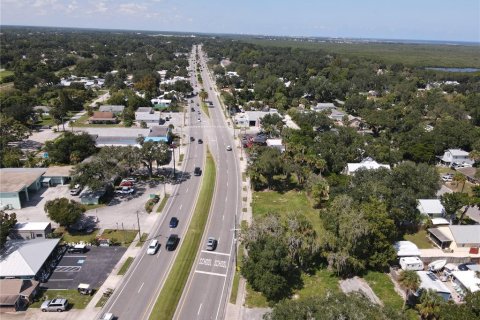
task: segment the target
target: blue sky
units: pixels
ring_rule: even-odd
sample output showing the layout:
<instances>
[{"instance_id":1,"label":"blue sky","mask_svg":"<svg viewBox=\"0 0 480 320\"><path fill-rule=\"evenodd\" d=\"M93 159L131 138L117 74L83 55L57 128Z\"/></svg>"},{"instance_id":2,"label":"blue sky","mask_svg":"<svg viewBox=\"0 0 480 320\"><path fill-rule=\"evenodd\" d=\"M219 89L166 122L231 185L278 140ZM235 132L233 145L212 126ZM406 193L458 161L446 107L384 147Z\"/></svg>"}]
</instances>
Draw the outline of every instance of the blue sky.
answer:
<instances>
[{"instance_id":1,"label":"blue sky","mask_svg":"<svg viewBox=\"0 0 480 320\"><path fill-rule=\"evenodd\" d=\"M221 33L340 37L468 41L480 42L480 0L382 0L260 0L145 0L141 1L123 0L0 0L1 25L24 25L97 28Z\"/></svg>"}]
</instances>

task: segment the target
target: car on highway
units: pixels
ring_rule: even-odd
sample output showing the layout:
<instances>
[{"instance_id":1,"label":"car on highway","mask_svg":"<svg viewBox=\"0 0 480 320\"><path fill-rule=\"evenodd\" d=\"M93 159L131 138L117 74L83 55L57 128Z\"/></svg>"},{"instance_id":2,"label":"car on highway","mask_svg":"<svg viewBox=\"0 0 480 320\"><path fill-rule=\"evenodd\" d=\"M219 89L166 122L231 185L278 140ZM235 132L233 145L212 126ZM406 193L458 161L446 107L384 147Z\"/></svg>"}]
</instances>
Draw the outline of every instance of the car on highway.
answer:
<instances>
[{"instance_id":1,"label":"car on highway","mask_svg":"<svg viewBox=\"0 0 480 320\"><path fill-rule=\"evenodd\" d=\"M190 137L190 141L192 142L196 140L195 139L194 137Z\"/></svg>"},{"instance_id":2,"label":"car on highway","mask_svg":"<svg viewBox=\"0 0 480 320\"><path fill-rule=\"evenodd\" d=\"M194 112L196 110L192 107L191 106L191 111Z\"/></svg>"},{"instance_id":3,"label":"car on highway","mask_svg":"<svg viewBox=\"0 0 480 320\"><path fill-rule=\"evenodd\" d=\"M68 306L68 300L66 299L60 298L56 298L56 299L44 301L41 306L41 311L44 312L50 311L62 312L67 310Z\"/></svg>"},{"instance_id":4,"label":"car on highway","mask_svg":"<svg viewBox=\"0 0 480 320\"><path fill-rule=\"evenodd\" d=\"M198 118L198 122L201 122L201 120L202 119Z\"/></svg>"},{"instance_id":5,"label":"car on highway","mask_svg":"<svg viewBox=\"0 0 480 320\"><path fill-rule=\"evenodd\" d=\"M194 175L196 176L200 176L202 171L200 167L195 167L194 170Z\"/></svg>"},{"instance_id":6,"label":"car on highway","mask_svg":"<svg viewBox=\"0 0 480 320\"><path fill-rule=\"evenodd\" d=\"M169 225L170 228L176 228L178 226L178 222L179 222L178 218L174 217L173 216L170 220Z\"/></svg>"},{"instance_id":7,"label":"car on highway","mask_svg":"<svg viewBox=\"0 0 480 320\"><path fill-rule=\"evenodd\" d=\"M158 240L155 239L151 241L148 247L147 252L148 255L152 255L156 254L157 251L159 247L159 244Z\"/></svg>"},{"instance_id":8,"label":"car on highway","mask_svg":"<svg viewBox=\"0 0 480 320\"><path fill-rule=\"evenodd\" d=\"M229 144L226 148L227 151L231 151L232 149L232 148Z\"/></svg>"},{"instance_id":9,"label":"car on highway","mask_svg":"<svg viewBox=\"0 0 480 320\"><path fill-rule=\"evenodd\" d=\"M172 251L175 250L176 246L177 246L179 239L178 235L176 234L171 234L168 238L165 247L168 251Z\"/></svg>"},{"instance_id":10,"label":"car on highway","mask_svg":"<svg viewBox=\"0 0 480 320\"><path fill-rule=\"evenodd\" d=\"M216 249L217 245L217 240L213 237L208 237L207 242L207 243L206 247L208 251L214 251Z\"/></svg>"},{"instance_id":11,"label":"car on highway","mask_svg":"<svg viewBox=\"0 0 480 320\"><path fill-rule=\"evenodd\" d=\"M202 139L198 139L198 144L203 144L203 140Z\"/></svg>"}]
</instances>

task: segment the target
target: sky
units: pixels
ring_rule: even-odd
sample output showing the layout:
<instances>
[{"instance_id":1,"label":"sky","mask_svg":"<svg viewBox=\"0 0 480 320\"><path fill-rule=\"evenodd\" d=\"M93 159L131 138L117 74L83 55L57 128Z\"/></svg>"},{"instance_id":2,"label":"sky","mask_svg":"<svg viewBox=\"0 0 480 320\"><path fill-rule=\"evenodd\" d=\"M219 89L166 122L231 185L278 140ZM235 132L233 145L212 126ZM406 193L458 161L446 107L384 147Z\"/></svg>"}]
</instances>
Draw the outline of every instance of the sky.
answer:
<instances>
[{"instance_id":1,"label":"sky","mask_svg":"<svg viewBox=\"0 0 480 320\"><path fill-rule=\"evenodd\" d=\"M480 0L234 0L143 0L139 1L125 0L0 0L0 25L19 25L141 30L268 35L394 39L480 42Z\"/></svg>"}]
</instances>

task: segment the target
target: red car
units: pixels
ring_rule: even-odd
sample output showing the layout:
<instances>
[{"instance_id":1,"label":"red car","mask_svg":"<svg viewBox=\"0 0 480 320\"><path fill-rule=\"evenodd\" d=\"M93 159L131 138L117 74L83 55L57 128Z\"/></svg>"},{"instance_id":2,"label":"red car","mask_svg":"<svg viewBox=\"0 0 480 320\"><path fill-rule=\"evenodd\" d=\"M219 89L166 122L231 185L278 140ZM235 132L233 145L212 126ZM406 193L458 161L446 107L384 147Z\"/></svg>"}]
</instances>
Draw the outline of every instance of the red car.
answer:
<instances>
[{"instance_id":1,"label":"red car","mask_svg":"<svg viewBox=\"0 0 480 320\"><path fill-rule=\"evenodd\" d=\"M119 186L122 187L131 187L133 186L133 182L129 181L122 181Z\"/></svg>"}]
</instances>

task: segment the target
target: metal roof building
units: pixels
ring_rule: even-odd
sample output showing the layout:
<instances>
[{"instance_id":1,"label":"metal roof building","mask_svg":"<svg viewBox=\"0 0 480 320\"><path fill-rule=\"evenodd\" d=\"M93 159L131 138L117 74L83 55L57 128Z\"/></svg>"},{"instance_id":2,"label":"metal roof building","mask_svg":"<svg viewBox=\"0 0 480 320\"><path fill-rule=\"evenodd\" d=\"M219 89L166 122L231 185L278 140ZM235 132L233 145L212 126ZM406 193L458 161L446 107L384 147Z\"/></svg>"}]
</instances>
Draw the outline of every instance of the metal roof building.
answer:
<instances>
[{"instance_id":1,"label":"metal roof building","mask_svg":"<svg viewBox=\"0 0 480 320\"><path fill-rule=\"evenodd\" d=\"M33 279L42 268L44 264L59 243L60 239L43 239L41 240L11 240L7 242L4 249L0 255L0 279L10 278L27 279Z\"/></svg>"},{"instance_id":2,"label":"metal roof building","mask_svg":"<svg viewBox=\"0 0 480 320\"><path fill-rule=\"evenodd\" d=\"M459 247L480 247L480 225L450 225L449 227L458 248Z\"/></svg>"},{"instance_id":3,"label":"metal roof building","mask_svg":"<svg viewBox=\"0 0 480 320\"><path fill-rule=\"evenodd\" d=\"M449 289L436 275L429 271L417 271L420 281L419 291L424 290L433 290L444 299L447 301L451 298L451 292Z\"/></svg>"}]
</instances>

